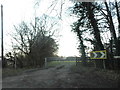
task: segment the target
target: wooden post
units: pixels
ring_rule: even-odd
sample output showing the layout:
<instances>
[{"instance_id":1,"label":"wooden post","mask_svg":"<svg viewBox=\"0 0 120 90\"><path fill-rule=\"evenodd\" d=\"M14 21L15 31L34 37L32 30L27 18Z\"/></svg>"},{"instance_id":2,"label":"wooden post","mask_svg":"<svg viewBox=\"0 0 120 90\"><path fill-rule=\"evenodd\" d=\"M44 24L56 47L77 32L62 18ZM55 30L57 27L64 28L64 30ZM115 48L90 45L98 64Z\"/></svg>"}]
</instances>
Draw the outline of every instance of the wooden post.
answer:
<instances>
[{"instance_id":1,"label":"wooden post","mask_svg":"<svg viewBox=\"0 0 120 90\"><path fill-rule=\"evenodd\" d=\"M47 66L47 58L45 58L45 69Z\"/></svg>"},{"instance_id":2,"label":"wooden post","mask_svg":"<svg viewBox=\"0 0 120 90\"><path fill-rule=\"evenodd\" d=\"M15 55L14 59L15 57L15 66L14 66L16 70L17 66L17 59L16 54L13 55Z\"/></svg>"},{"instance_id":3,"label":"wooden post","mask_svg":"<svg viewBox=\"0 0 120 90\"><path fill-rule=\"evenodd\" d=\"M77 65L77 56L76 58L76 67Z\"/></svg>"},{"instance_id":4,"label":"wooden post","mask_svg":"<svg viewBox=\"0 0 120 90\"><path fill-rule=\"evenodd\" d=\"M103 60L103 68L106 69L105 60Z\"/></svg>"}]
</instances>

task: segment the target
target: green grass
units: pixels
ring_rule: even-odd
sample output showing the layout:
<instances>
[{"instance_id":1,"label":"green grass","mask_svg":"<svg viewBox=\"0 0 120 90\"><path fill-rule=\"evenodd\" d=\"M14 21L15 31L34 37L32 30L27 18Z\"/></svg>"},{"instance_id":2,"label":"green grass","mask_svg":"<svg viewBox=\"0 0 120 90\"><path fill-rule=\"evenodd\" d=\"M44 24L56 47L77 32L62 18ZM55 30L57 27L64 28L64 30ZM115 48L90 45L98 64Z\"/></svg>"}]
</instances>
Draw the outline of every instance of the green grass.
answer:
<instances>
[{"instance_id":1,"label":"green grass","mask_svg":"<svg viewBox=\"0 0 120 90\"><path fill-rule=\"evenodd\" d=\"M53 67L58 65L62 65L62 64L66 65L70 64L68 65L73 64L77 63L76 62L72 62L62 61L50 61L52 62L47 62L47 67Z\"/></svg>"},{"instance_id":2,"label":"green grass","mask_svg":"<svg viewBox=\"0 0 120 90\"><path fill-rule=\"evenodd\" d=\"M47 67L51 67L56 66L63 63L64 62L53 61L49 61L51 62L47 62Z\"/></svg>"}]
</instances>

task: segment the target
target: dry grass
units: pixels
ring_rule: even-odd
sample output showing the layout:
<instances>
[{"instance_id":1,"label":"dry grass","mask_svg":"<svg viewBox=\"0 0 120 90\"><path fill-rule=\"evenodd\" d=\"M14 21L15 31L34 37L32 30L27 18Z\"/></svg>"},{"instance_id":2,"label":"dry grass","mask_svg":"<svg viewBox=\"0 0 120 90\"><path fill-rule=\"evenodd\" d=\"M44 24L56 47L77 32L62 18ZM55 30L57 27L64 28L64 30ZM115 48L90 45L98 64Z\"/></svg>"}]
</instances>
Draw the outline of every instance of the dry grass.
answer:
<instances>
[{"instance_id":1,"label":"dry grass","mask_svg":"<svg viewBox=\"0 0 120 90\"><path fill-rule=\"evenodd\" d=\"M82 66L82 69L83 72L92 73L96 74L96 75L101 77L104 78L111 80L118 81L120 80L120 71L110 70L104 69L100 69L93 67L87 67L81 65L81 66L76 66L78 67L74 66L71 68L73 71L80 73L78 72L81 71L81 68L80 67Z\"/></svg>"},{"instance_id":2,"label":"dry grass","mask_svg":"<svg viewBox=\"0 0 120 90\"><path fill-rule=\"evenodd\" d=\"M9 68L5 68L3 69L2 70L2 78L4 78L10 76L14 76L22 74L23 71L27 69L19 69Z\"/></svg>"}]
</instances>

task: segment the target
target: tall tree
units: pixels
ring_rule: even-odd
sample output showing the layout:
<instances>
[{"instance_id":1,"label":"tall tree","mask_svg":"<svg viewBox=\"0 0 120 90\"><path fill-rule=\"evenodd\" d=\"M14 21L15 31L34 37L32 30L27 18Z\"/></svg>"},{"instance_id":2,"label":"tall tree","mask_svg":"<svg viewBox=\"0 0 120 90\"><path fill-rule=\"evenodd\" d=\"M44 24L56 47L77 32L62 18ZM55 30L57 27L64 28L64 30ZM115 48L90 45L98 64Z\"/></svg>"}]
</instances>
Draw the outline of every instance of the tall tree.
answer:
<instances>
[{"instance_id":1,"label":"tall tree","mask_svg":"<svg viewBox=\"0 0 120 90\"><path fill-rule=\"evenodd\" d=\"M16 32L17 32L15 36L13 37L17 42L17 44L13 46L18 50L16 51L18 51L25 57L27 58L25 59L24 59L28 66L43 66L44 64L44 58L49 56L53 56L55 55L58 48L57 46L58 46L55 40L54 38L53 40L54 33L55 35L55 30L54 25L55 27L56 23L51 21L51 23L48 23L47 18L48 17L43 18L43 17L41 18L36 18L36 22L35 25L33 24L28 25L24 22L22 22L17 28L15 25Z\"/></svg>"},{"instance_id":2,"label":"tall tree","mask_svg":"<svg viewBox=\"0 0 120 90\"><path fill-rule=\"evenodd\" d=\"M105 4L107 12L108 18L107 17L110 28L111 35L113 39L113 40L117 40L117 38L114 25L113 22L112 16L110 10L109 11L109 7L107 3L106 1Z\"/></svg>"},{"instance_id":3,"label":"tall tree","mask_svg":"<svg viewBox=\"0 0 120 90\"><path fill-rule=\"evenodd\" d=\"M117 15L118 25L118 31L119 35L118 35L120 39L120 6L118 6L118 4L117 0L115 0L115 6ZM119 1L119 3L120 3L120 2Z\"/></svg>"},{"instance_id":4,"label":"tall tree","mask_svg":"<svg viewBox=\"0 0 120 90\"><path fill-rule=\"evenodd\" d=\"M74 30L75 34L76 32L79 39L80 43L79 47L80 45L80 53L82 54L81 57L83 64L84 66L86 63L86 58L85 47L83 43L83 41L82 32L84 31L80 30L81 21L80 23L80 19L81 20L80 18L77 22L73 23L74 24L70 26L72 26L72 30L73 32Z\"/></svg>"},{"instance_id":5,"label":"tall tree","mask_svg":"<svg viewBox=\"0 0 120 90\"><path fill-rule=\"evenodd\" d=\"M95 50L103 50L104 48L103 44L102 44L100 35L100 31L97 24L97 21L94 14L94 9L96 8L92 7L95 5L90 2L84 2L83 5L84 6L86 7L88 18L90 22L92 27L93 27L94 32L94 36L96 40Z\"/></svg>"},{"instance_id":6,"label":"tall tree","mask_svg":"<svg viewBox=\"0 0 120 90\"><path fill-rule=\"evenodd\" d=\"M101 40L100 31L98 27L98 25L97 21L95 17L95 13L94 10L95 12L95 7L94 3L90 2L81 2L77 4L76 3L74 10L72 11L76 10L75 11L79 17L82 17L83 21L84 22L81 22L85 24L87 23L87 26L88 28L92 28L93 30L93 34L95 39L94 43L95 41L94 46L94 50L103 50L104 48L104 47ZM96 62L96 67L103 68L103 61L101 60L97 61ZM86 21L85 22L86 18L85 20L86 16L88 21L89 22L88 24ZM82 24L80 24L82 25L84 24Z\"/></svg>"},{"instance_id":7,"label":"tall tree","mask_svg":"<svg viewBox=\"0 0 120 90\"><path fill-rule=\"evenodd\" d=\"M119 44L120 42L117 37L114 24L113 21L112 15L111 14L111 10L110 12L109 7L106 1L105 4L107 12L108 18L107 18L109 25L109 27L111 34L113 42L115 45L116 50L114 54L115 55L120 55L120 49ZM120 23L119 18L119 14L117 2L115 2L116 12L117 12L118 24L119 26L119 21ZM119 27L118 26L118 31L119 31Z\"/></svg>"},{"instance_id":8,"label":"tall tree","mask_svg":"<svg viewBox=\"0 0 120 90\"><path fill-rule=\"evenodd\" d=\"M120 42L120 6L118 6L118 4L117 0L115 0L115 6L117 15L118 25L118 38L116 42L116 48L117 46L116 51L116 55L120 56L120 46L119 48ZM120 3L120 2L119 1L119 3Z\"/></svg>"}]
</instances>

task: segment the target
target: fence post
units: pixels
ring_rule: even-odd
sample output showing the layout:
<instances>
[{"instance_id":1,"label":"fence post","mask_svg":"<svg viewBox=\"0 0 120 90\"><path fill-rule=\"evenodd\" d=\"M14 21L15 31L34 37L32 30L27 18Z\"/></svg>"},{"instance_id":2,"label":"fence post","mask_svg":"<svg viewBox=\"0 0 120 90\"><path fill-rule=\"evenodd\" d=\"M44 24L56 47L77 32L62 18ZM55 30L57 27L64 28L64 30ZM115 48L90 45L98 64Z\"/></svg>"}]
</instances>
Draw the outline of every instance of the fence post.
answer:
<instances>
[{"instance_id":1,"label":"fence post","mask_svg":"<svg viewBox=\"0 0 120 90\"><path fill-rule=\"evenodd\" d=\"M105 58L103 61L103 65L104 69L106 69Z\"/></svg>"},{"instance_id":2,"label":"fence post","mask_svg":"<svg viewBox=\"0 0 120 90\"><path fill-rule=\"evenodd\" d=\"M78 63L78 58L76 56L76 67Z\"/></svg>"},{"instance_id":3,"label":"fence post","mask_svg":"<svg viewBox=\"0 0 120 90\"><path fill-rule=\"evenodd\" d=\"M45 58L45 67L47 67L47 58Z\"/></svg>"}]
</instances>

